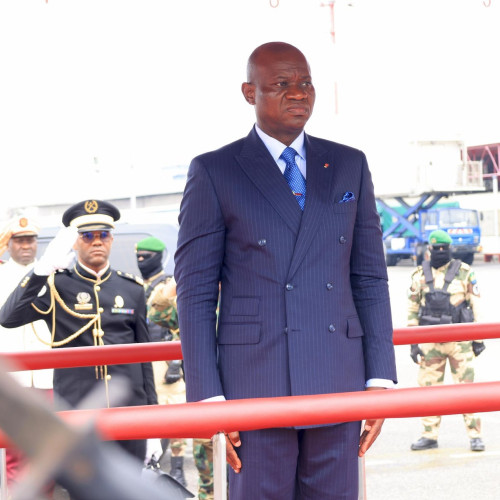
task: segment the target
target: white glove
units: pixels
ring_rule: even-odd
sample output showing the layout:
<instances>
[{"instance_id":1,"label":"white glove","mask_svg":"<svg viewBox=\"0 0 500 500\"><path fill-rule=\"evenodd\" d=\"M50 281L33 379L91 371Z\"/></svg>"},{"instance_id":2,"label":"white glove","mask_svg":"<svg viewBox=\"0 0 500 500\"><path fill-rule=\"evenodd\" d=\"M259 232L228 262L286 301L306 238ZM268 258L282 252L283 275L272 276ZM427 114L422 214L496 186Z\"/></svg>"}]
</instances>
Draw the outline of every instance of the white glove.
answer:
<instances>
[{"instance_id":1,"label":"white glove","mask_svg":"<svg viewBox=\"0 0 500 500\"><path fill-rule=\"evenodd\" d=\"M147 440L146 456L145 457L144 464L147 465L152 460L159 461L163 453L163 450L161 444L161 439L157 438L152 438Z\"/></svg>"},{"instance_id":2,"label":"white glove","mask_svg":"<svg viewBox=\"0 0 500 500\"><path fill-rule=\"evenodd\" d=\"M35 264L34 273L41 276L47 276L59 269L67 269L73 261L75 257L73 250L74 245L78 236L78 232L76 227L65 227L60 230L49 244L40 260Z\"/></svg>"}]
</instances>

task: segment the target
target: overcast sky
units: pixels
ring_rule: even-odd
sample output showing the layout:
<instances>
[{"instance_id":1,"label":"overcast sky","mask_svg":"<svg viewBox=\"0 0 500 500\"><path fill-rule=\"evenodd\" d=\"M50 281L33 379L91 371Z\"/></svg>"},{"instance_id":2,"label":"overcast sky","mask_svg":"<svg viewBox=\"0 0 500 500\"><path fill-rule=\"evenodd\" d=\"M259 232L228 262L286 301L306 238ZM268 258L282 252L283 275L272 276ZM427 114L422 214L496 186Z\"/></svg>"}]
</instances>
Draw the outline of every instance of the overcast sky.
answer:
<instances>
[{"instance_id":1,"label":"overcast sky","mask_svg":"<svg viewBox=\"0 0 500 500\"><path fill-rule=\"evenodd\" d=\"M3 180L0 209L30 201L35 204L50 200L73 201L106 193L107 184L131 185L131 177L159 167L188 163L194 155L213 149L247 134L254 122L254 109L244 101L240 89L249 53L262 42L281 40L297 45L309 60L317 93L314 115L305 129L310 133L366 150L376 183L393 174L395 152L409 140L462 138L469 145L500 142L500 77L497 70L500 41L500 0L493 0L487 9L481 0L335 0L335 44L331 36L330 10L315 0L280 0L277 9L264 0L2 0L0 7L0 162ZM103 171L104 182L96 183L95 170Z\"/></svg>"}]
</instances>

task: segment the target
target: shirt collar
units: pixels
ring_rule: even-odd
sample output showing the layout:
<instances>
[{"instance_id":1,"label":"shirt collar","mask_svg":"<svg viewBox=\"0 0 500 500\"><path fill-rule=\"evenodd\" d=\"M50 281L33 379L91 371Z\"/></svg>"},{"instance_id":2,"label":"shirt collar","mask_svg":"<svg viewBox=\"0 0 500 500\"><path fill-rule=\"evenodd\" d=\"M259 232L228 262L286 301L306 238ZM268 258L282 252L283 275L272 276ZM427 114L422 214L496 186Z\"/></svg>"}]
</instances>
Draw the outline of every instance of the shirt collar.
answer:
<instances>
[{"instance_id":1,"label":"shirt collar","mask_svg":"<svg viewBox=\"0 0 500 500\"><path fill-rule=\"evenodd\" d=\"M264 132L255 123L255 128L258 135L264 143L266 147L275 161L278 162L279 158L284 150L287 146L276 139L270 136ZM298 137L294 140L290 146L293 148L304 161L306 160L305 141L305 134L302 130Z\"/></svg>"},{"instance_id":2,"label":"shirt collar","mask_svg":"<svg viewBox=\"0 0 500 500\"><path fill-rule=\"evenodd\" d=\"M88 273L98 278L100 278L106 273L110 266L109 265L109 261L106 266L98 272L97 273L93 270L84 265L83 265L81 261L78 261L78 263L82 269L83 269Z\"/></svg>"}]
</instances>

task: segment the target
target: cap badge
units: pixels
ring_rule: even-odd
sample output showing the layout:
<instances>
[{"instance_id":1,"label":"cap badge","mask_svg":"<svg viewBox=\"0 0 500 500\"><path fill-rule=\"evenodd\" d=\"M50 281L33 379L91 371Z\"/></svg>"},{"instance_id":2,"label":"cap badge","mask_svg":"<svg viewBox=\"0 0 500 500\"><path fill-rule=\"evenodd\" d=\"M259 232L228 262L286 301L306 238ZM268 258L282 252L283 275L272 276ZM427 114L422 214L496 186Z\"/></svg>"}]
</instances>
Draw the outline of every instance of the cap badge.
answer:
<instances>
[{"instance_id":1,"label":"cap badge","mask_svg":"<svg viewBox=\"0 0 500 500\"><path fill-rule=\"evenodd\" d=\"M24 217L22 217L19 221L19 226L23 228L27 226L28 224L28 220Z\"/></svg>"},{"instance_id":2,"label":"cap badge","mask_svg":"<svg viewBox=\"0 0 500 500\"><path fill-rule=\"evenodd\" d=\"M84 208L86 212L91 214L96 212L98 209L98 205L97 201L93 200L88 200L90 201L85 202Z\"/></svg>"}]
</instances>

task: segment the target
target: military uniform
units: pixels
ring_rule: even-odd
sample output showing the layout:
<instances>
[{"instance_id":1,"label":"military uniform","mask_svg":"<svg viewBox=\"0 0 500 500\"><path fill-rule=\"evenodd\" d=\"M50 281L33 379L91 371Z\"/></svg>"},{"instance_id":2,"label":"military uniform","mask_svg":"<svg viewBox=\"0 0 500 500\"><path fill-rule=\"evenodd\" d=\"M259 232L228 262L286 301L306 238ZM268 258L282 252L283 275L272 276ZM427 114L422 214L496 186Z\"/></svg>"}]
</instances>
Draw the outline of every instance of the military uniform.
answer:
<instances>
[{"instance_id":1,"label":"military uniform","mask_svg":"<svg viewBox=\"0 0 500 500\"><path fill-rule=\"evenodd\" d=\"M26 275L7 300L0 312L0 323L7 328L16 327L41 319L45 321L51 333L50 345L54 348L140 343L150 341L146 320L146 309L142 279L110 269L108 257L112 239L109 230L114 227L113 222L120 217L118 209L109 203L97 200L87 200L71 206L64 214L62 220L65 226L49 245L32 272ZM127 400L115 402L120 406L148 405L157 403L152 367L150 362L104 366L76 367L54 370L54 392L72 407L82 407L82 401L95 387L102 386L102 394L109 395L108 406L113 396L113 377L118 376L124 377L129 383L130 393ZM143 462L146 451L146 440L118 442L122 447ZM77 248L78 262L69 265L73 248Z\"/></svg>"},{"instance_id":2,"label":"military uniform","mask_svg":"<svg viewBox=\"0 0 500 500\"><path fill-rule=\"evenodd\" d=\"M14 329L7 329L0 327L0 352L12 352L42 350L46 350L50 348L47 344L50 340L50 334L44 321L38 321L34 323L29 323ZM14 253L4 265L0 266L0 308L22 279L33 267L35 262L36 243L33 243L33 261L27 263L20 260ZM6 250L12 238L32 237L36 238L39 233L39 225L30 217L21 215L10 220L2 232L0 243L3 239ZM10 374L24 387L33 387L39 389L52 389L53 369L31 370L14 372ZM3 253L0 247L0 255Z\"/></svg>"},{"instance_id":3,"label":"military uniform","mask_svg":"<svg viewBox=\"0 0 500 500\"><path fill-rule=\"evenodd\" d=\"M213 463L213 443L211 439L205 439L197 438L193 440L193 455L196 467L199 473L198 486L198 500L214 500Z\"/></svg>"},{"instance_id":4,"label":"military uniform","mask_svg":"<svg viewBox=\"0 0 500 500\"><path fill-rule=\"evenodd\" d=\"M447 359L450 365L452 378L455 383L469 383L474 381L474 354L471 340L462 342L430 343L419 344L423 358L420 362L418 377L419 386L431 386L443 383L446 364ZM479 304L479 291L475 274L468 264L460 263L458 271L449 284L447 290L450 294L449 301L453 307L459 306L464 307L466 303L473 310L475 322L480 317ZM416 326L421 324L421 311L425 308L427 295L430 289L425 277L423 267L419 266L412 275L410 288L408 292L408 326ZM422 438L429 440L424 443L432 443L432 447L437 447L437 441L441 416L429 416L422 418L423 429ZM463 414L468 437L471 441L481 437L481 420L473 414ZM445 276L453 260L436 269L431 267L435 290L441 290L445 284ZM411 449L424 449L413 444Z\"/></svg>"},{"instance_id":5,"label":"military uniform","mask_svg":"<svg viewBox=\"0 0 500 500\"><path fill-rule=\"evenodd\" d=\"M11 254L9 260L0 266L0 308L6 300L22 279L33 267L35 263L36 241L40 229L37 223L29 216L20 215L10 220L0 235L0 256L7 248ZM0 351L4 353L8 352L41 351L49 349L50 333L44 321L36 321L16 328L8 329L0 327ZM29 370L13 372L10 374L21 386L34 388L50 401L52 400L53 375L53 369L46 369L42 370ZM9 488L16 483L20 472L25 465L26 461L24 454L16 448L6 448L6 475ZM12 246L16 238L33 238L33 242L27 244L32 250L32 262L30 256L21 255L23 245L17 246L17 250Z\"/></svg>"},{"instance_id":6,"label":"military uniform","mask_svg":"<svg viewBox=\"0 0 500 500\"><path fill-rule=\"evenodd\" d=\"M27 275L9 298L0 312L0 321L4 327L15 327L43 318L52 332L52 346L56 348L149 342L150 338L146 323L144 292L141 283L131 276L109 269L98 279L77 263L72 269L59 272L48 278L31 273ZM142 405L157 404L151 363L57 369L54 372L54 391L73 407L77 406L88 393L97 386L107 384L112 392L112 377L116 375L124 376L131 384L131 394L128 400L119 405ZM144 459L145 443L135 446L131 443L123 446L130 450L136 448L133 454Z\"/></svg>"},{"instance_id":7,"label":"military uniform","mask_svg":"<svg viewBox=\"0 0 500 500\"><path fill-rule=\"evenodd\" d=\"M172 331L173 335L172 340L179 340L179 333L176 300L176 295L172 296L167 286L169 279L156 286L147 303L147 310L148 320ZM199 500L213 500L214 496L213 473L213 444L211 439L193 439L193 456L195 464L199 474L198 485L198 496ZM185 384L183 378L172 384L166 384L165 399L166 404L182 403L186 402ZM176 448L178 444L175 439L171 441L172 454L176 453ZM164 384L164 379L157 379L157 383L160 382ZM161 397L162 389L159 389L159 397L161 403Z\"/></svg>"}]
</instances>

